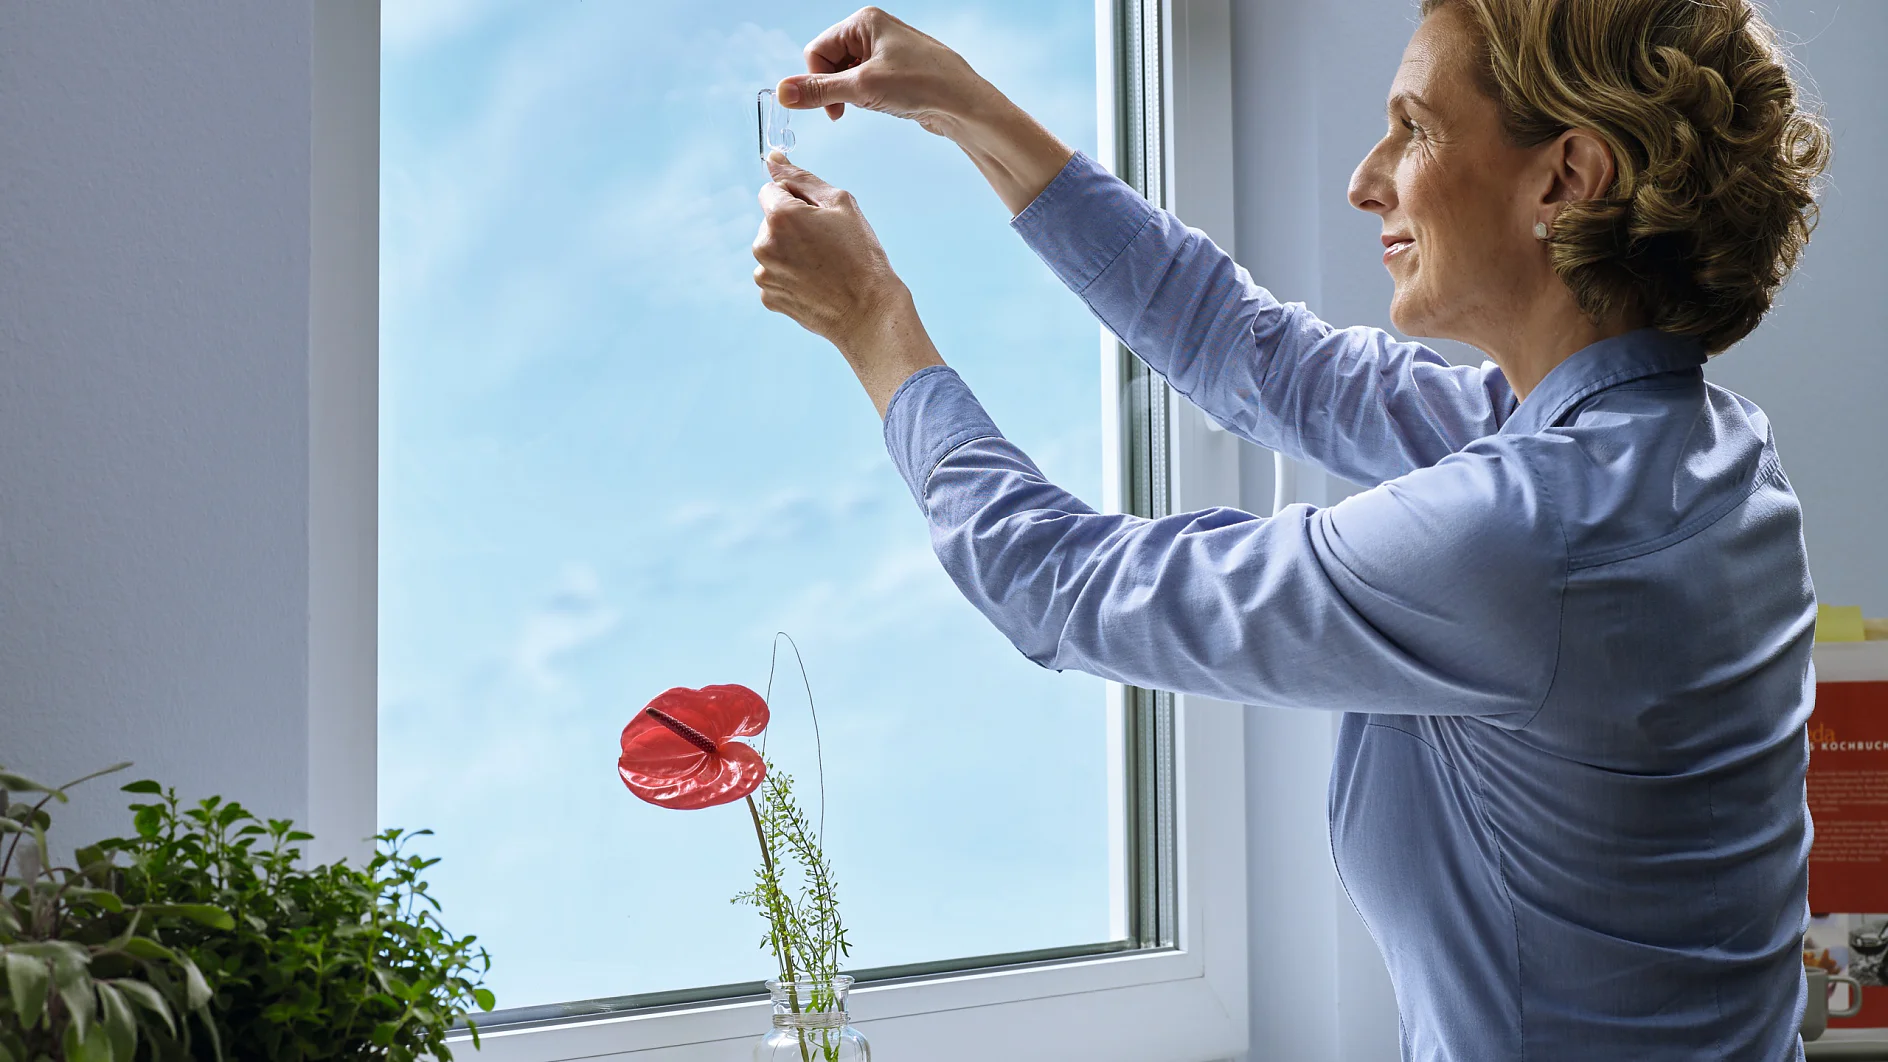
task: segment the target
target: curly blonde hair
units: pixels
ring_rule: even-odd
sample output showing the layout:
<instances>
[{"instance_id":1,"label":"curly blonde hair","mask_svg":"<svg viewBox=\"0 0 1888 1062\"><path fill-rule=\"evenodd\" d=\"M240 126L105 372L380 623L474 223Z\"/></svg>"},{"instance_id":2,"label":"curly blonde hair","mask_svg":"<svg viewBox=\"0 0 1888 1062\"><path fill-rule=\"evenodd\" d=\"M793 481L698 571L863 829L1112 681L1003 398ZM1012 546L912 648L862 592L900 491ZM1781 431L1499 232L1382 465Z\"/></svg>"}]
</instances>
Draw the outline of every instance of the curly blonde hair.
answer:
<instances>
[{"instance_id":1,"label":"curly blonde hair","mask_svg":"<svg viewBox=\"0 0 1888 1062\"><path fill-rule=\"evenodd\" d=\"M1499 104L1506 135L1519 146L1537 146L1574 127L1596 131L1615 154L1616 180L1603 197L1565 206L1552 227L1552 263L1583 311L1598 321L1625 315L1667 332L1698 337L1709 354L1720 353L1755 329L1798 259L1817 220L1816 192L1831 151L1828 129L1801 97L1773 31L1750 0L1422 0L1422 15L1450 5L1464 10L1479 38L1482 89Z\"/></svg>"}]
</instances>

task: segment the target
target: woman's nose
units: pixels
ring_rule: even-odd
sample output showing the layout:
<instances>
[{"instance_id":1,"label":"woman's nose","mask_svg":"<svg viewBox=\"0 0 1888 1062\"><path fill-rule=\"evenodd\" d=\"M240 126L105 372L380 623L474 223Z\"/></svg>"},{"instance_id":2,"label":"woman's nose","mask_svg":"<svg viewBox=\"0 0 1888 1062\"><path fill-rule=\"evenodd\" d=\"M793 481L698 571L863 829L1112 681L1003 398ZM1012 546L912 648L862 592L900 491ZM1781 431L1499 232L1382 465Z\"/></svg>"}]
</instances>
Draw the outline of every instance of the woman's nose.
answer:
<instances>
[{"instance_id":1,"label":"woman's nose","mask_svg":"<svg viewBox=\"0 0 1888 1062\"><path fill-rule=\"evenodd\" d=\"M1389 178L1383 158L1383 143L1379 142L1364 158L1355 169L1350 180L1348 191L1348 200L1352 206L1365 211L1381 215L1391 209L1394 202L1393 182Z\"/></svg>"}]
</instances>

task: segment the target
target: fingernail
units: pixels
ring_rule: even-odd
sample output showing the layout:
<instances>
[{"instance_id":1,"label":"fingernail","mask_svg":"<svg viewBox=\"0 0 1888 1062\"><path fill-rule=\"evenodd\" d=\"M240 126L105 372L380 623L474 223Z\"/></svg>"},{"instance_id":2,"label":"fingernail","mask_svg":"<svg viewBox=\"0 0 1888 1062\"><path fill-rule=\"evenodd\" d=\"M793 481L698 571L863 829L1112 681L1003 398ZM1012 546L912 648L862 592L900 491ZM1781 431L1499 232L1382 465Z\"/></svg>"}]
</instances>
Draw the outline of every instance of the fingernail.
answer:
<instances>
[{"instance_id":1,"label":"fingernail","mask_svg":"<svg viewBox=\"0 0 1888 1062\"><path fill-rule=\"evenodd\" d=\"M801 98L801 91L800 86L794 83L788 82L780 87L777 91L777 98L784 104L792 105L799 102Z\"/></svg>"}]
</instances>

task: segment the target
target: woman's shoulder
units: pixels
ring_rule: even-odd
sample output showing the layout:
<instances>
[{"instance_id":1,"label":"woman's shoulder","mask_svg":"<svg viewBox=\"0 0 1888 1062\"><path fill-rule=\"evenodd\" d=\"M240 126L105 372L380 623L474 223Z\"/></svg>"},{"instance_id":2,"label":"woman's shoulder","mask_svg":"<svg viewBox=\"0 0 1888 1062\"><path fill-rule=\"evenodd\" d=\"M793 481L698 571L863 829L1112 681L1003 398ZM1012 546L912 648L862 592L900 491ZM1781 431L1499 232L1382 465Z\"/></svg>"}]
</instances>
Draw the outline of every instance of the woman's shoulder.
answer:
<instances>
[{"instance_id":1,"label":"woman's shoulder","mask_svg":"<svg viewBox=\"0 0 1888 1062\"><path fill-rule=\"evenodd\" d=\"M1753 402L1693 376L1692 380L1616 388L1596 393L1563 422L1535 433L1495 436L1470 446L1530 475L1551 501L1566 538L1569 563L1573 568L1605 563L1676 544L1725 516L1764 485L1780 486L1792 506L1767 419Z\"/></svg>"},{"instance_id":2,"label":"woman's shoulder","mask_svg":"<svg viewBox=\"0 0 1888 1062\"><path fill-rule=\"evenodd\" d=\"M1566 569L1567 543L1559 501L1536 445L1518 438L1493 435L1477 440L1432 464L1420 467L1346 498L1321 513L1341 554L1355 558L1360 565L1419 566L1438 572L1452 572L1463 591L1497 593L1521 585L1551 585Z\"/></svg>"}]
</instances>

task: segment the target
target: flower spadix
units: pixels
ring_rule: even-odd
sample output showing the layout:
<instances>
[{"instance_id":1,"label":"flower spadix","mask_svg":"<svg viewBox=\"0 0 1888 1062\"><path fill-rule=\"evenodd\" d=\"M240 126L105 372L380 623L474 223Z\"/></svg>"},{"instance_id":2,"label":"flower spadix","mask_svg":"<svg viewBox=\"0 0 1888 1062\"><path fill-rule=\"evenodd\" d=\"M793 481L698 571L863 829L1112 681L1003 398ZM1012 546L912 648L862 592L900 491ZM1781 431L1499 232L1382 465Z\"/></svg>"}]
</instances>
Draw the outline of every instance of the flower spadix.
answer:
<instances>
[{"instance_id":1,"label":"flower spadix","mask_svg":"<svg viewBox=\"0 0 1888 1062\"><path fill-rule=\"evenodd\" d=\"M753 746L734 739L760 734L770 720L766 701L746 686L727 684L694 689L677 687L658 695L622 731L618 773L631 793L654 805L676 809L700 809L740 800L754 791L765 777L765 765Z\"/></svg>"}]
</instances>

